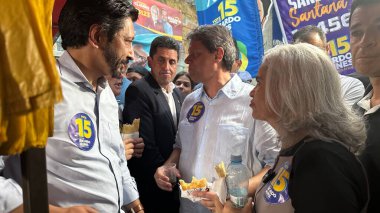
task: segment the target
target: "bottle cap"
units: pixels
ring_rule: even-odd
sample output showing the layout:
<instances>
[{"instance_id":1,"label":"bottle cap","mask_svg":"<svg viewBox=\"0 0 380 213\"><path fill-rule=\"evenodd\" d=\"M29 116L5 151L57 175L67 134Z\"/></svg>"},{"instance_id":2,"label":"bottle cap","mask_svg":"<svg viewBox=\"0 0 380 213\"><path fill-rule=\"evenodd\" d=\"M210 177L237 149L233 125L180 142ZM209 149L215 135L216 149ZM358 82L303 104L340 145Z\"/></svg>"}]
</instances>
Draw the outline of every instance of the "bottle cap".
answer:
<instances>
[{"instance_id":1,"label":"bottle cap","mask_svg":"<svg viewBox=\"0 0 380 213\"><path fill-rule=\"evenodd\" d=\"M237 163L242 162L242 156L240 155L231 155L231 162Z\"/></svg>"}]
</instances>

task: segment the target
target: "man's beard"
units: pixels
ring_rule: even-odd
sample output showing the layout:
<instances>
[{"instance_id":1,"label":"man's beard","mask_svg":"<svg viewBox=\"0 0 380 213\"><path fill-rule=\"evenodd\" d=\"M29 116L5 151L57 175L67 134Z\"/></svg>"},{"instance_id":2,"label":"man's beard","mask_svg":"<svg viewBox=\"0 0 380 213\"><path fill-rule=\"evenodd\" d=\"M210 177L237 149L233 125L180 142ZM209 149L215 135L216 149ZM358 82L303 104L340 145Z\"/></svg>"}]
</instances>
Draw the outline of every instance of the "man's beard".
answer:
<instances>
[{"instance_id":1,"label":"man's beard","mask_svg":"<svg viewBox=\"0 0 380 213\"><path fill-rule=\"evenodd\" d=\"M121 75L123 73L125 73L128 67L129 59L126 59L118 58L115 51L114 50L110 45L107 45L104 50L103 52L104 58L105 56L106 61L109 66L111 70L112 77L117 77Z\"/></svg>"}]
</instances>

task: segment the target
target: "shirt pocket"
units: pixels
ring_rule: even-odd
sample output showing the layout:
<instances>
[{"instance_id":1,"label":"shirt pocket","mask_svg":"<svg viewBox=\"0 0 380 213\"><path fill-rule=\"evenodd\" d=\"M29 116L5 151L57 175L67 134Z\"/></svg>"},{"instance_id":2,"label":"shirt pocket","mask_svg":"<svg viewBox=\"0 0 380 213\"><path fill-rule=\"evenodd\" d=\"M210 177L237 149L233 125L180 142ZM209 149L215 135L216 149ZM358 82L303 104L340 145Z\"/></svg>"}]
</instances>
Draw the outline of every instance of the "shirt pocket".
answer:
<instances>
[{"instance_id":1,"label":"shirt pocket","mask_svg":"<svg viewBox=\"0 0 380 213\"><path fill-rule=\"evenodd\" d=\"M247 158L248 144L249 133L249 129L241 125L231 124L219 124L217 128L217 133L216 144L214 154L213 164L216 165L222 161L226 164L230 164L230 155L242 155L243 161Z\"/></svg>"}]
</instances>

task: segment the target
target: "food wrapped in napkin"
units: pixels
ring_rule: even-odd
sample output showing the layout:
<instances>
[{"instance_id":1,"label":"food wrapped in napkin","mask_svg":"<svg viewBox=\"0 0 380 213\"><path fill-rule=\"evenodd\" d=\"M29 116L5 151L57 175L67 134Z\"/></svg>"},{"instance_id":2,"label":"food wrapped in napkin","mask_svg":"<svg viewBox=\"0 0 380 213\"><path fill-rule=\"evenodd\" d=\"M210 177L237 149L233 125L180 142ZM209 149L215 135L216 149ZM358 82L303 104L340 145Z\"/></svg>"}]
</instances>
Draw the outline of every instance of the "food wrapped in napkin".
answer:
<instances>
[{"instance_id":1,"label":"food wrapped in napkin","mask_svg":"<svg viewBox=\"0 0 380 213\"><path fill-rule=\"evenodd\" d=\"M209 191L211 184L207 182L206 178L198 179L197 178L193 176L192 179L193 180L189 183L186 183L183 179L179 180L181 193L181 197L186 198L194 202L200 201L201 199L200 197L196 197L192 195L192 192L197 191Z\"/></svg>"},{"instance_id":2,"label":"food wrapped in napkin","mask_svg":"<svg viewBox=\"0 0 380 213\"><path fill-rule=\"evenodd\" d=\"M191 192L198 191L214 191L218 196L220 200L223 205L226 201L227 193L227 188L225 180L226 174L226 172L225 167L223 162L222 162L214 167L219 177L212 183L208 183L206 179L207 178L198 179L194 177L192 179L191 183L187 183L183 180L179 180L180 183L181 197L186 198L192 201L193 202L197 202L201 200L203 198L193 196Z\"/></svg>"},{"instance_id":3,"label":"food wrapped in napkin","mask_svg":"<svg viewBox=\"0 0 380 213\"><path fill-rule=\"evenodd\" d=\"M138 118L133 120L132 124L123 124L123 125L121 129L121 133L123 140L127 138L138 138L139 136L140 119Z\"/></svg>"}]
</instances>

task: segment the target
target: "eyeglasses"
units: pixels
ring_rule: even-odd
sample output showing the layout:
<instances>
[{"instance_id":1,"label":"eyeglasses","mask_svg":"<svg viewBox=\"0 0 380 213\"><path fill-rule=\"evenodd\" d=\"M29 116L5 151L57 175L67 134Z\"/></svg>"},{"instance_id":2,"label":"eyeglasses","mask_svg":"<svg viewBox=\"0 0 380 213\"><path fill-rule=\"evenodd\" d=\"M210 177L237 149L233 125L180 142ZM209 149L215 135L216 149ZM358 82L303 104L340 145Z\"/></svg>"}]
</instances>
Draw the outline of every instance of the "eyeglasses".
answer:
<instances>
[{"instance_id":1,"label":"eyeglasses","mask_svg":"<svg viewBox=\"0 0 380 213\"><path fill-rule=\"evenodd\" d=\"M191 87L191 83L189 82L177 80L177 81L173 83L177 86L181 86L183 84L184 87Z\"/></svg>"}]
</instances>

